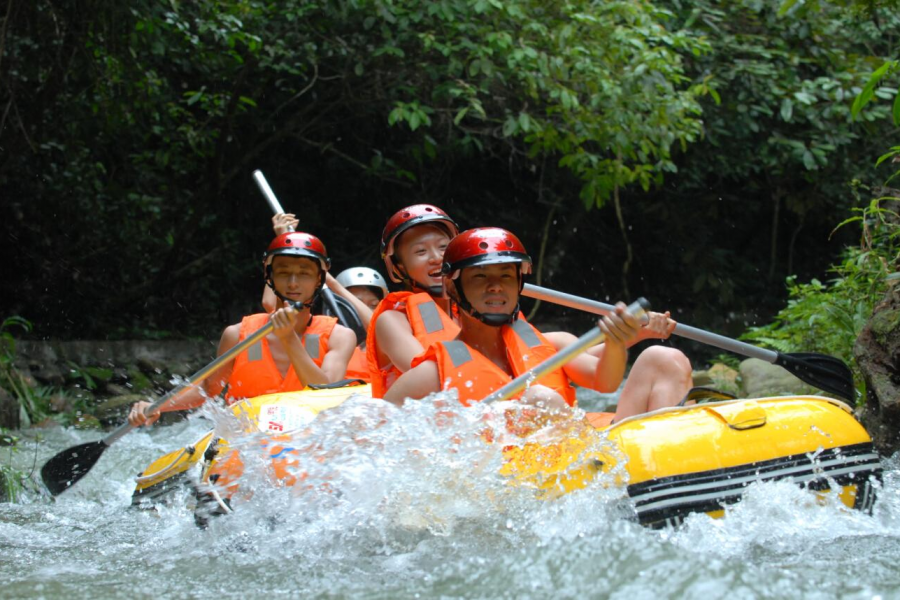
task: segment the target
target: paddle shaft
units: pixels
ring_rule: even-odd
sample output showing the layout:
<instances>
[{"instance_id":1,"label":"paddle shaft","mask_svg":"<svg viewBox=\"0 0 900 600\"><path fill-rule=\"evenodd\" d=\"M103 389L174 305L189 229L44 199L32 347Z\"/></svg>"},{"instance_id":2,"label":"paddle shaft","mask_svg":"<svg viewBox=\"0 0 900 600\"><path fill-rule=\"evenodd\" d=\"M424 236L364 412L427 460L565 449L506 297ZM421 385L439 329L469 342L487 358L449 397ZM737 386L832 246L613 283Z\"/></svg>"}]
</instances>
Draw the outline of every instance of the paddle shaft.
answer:
<instances>
[{"instance_id":1,"label":"paddle shaft","mask_svg":"<svg viewBox=\"0 0 900 600\"><path fill-rule=\"evenodd\" d=\"M591 347L600 343L605 339L605 335L598 326L593 328L584 334L575 341L541 363L517 377L484 399L483 402L491 402L507 400L521 392L533 382L547 374L561 367ZM649 304L645 299L641 298L627 307L627 312L641 321L646 321ZM615 307L609 307L613 310L607 312L612 312Z\"/></svg>"},{"instance_id":2,"label":"paddle shaft","mask_svg":"<svg viewBox=\"0 0 900 600\"><path fill-rule=\"evenodd\" d=\"M149 415L189 387L196 386L218 370L222 365L233 359L243 351L264 337L275 328L271 321L207 365L190 376L187 382L180 385L153 403L144 411ZM127 421L101 440L106 446L110 446L136 427Z\"/></svg>"},{"instance_id":3,"label":"paddle shaft","mask_svg":"<svg viewBox=\"0 0 900 600\"><path fill-rule=\"evenodd\" d=\"M261 192L267 201L274 214L284 214L285 212L261 170L258 169L253 172L253 176ZM333 293L327 286L323 286L322 291L323 297L329 308L336 317L340 315ZM289 229L293 232L293 227Z\"/></svg>"},{"instance_id":4,"label":"paddle shaft","mask_svg":"<svg viewBox=\"0 0 900 600\"><path fill-rule=\"evenodd\" d=\"M673 331L675 335L714 346L718 348L746 356L759 359L774 364L778 357L778 352L758 347L713 333L678 323ZM596 314L603 315L609 314L614 310L614 306L573 295L525 283L523 294L525 296Z\"/></svg>"},{"instance_id":5,"label":"paddle shaft","mask_svg":"<svg viewBox=\"0 0 900 600\"><path fill-rule=\"evenodd\" d=\"M260 190L275 214L284 214L285 212L263 174L260 170L254 170L253 176Z\"/></svg>"}]
</instances>

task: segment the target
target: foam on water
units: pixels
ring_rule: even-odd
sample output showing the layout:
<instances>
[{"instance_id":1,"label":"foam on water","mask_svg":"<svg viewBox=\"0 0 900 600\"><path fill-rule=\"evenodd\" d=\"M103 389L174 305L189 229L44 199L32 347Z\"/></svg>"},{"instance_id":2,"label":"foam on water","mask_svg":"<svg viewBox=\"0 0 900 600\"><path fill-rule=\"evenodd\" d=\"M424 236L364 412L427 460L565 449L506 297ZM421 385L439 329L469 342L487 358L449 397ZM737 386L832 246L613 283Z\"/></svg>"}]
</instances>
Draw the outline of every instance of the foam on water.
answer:
<instances>
[{"instance_id":1,"label":"foam on water","mask_svg":"<svg viewBox=\"0 0 900 600\"><path fill-rule=\"evenodd\" d=\"M131 433L107 451L88 476L56 500L32 496L21 503L0 505L0 571L4 597L236 597L359 596L382 598L429 596L488 598L565 597L657 598L850 597L897 596L900 586L900 457L891 458L873 515L844 510L833 498L822 503L789 482L755 484L722 521L696 514L677 530L650 531L628 520L631 508L608 476L552 502L537 498L534 489L499 476L503 444L519 443L505 436L505 420L481 406L463 410L451 397L439 396L400 408L358 397L320 415L311 427L295 433L285 445L297 449L294 473L304 479L292 488L273 484L259 434L241 434L232 416L211 408L181 424ZM187 492L152 512L129 509L134 475L161 454L200 438L212 425L241 451L247 469L239 485L253 497L234 499L234 514L213 519L206 531L196 528ZM46 432L35 459L26 445L16 458L21 465L40 464L60 449L100 437L95 433L61 430ZM551 421L533 435L550 442L579 432ZM483 442L488 429L497 443Z\"/></svg>"}]
</instances>

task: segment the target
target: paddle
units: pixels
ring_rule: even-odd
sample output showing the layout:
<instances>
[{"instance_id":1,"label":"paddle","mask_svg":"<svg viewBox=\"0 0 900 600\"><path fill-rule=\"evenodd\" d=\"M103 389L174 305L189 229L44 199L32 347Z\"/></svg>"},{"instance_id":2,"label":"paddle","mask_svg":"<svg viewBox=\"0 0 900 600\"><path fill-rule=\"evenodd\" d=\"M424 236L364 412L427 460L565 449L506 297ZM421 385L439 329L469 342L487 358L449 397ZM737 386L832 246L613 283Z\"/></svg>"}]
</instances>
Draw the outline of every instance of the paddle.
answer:
<instances>
[{"instance_id":1,"label":"paddle","mask_svg":"<svg viewBox=\"0 0 900 600\"><path fill-rule=\"evenodd\" d=\"M366 338L366 329L358 315L351 305L342 299L338 301L333 292L326 286L322 287L322 296L327 307L333 316L337 317L340 323L354 331L358 340ZM253 172L253 176L261 192L267 201L274 214L285 214L284 210L260 169Z\"/></svg>"},{"instance_id":2,"label":"paddle","mask_svg":"<svg viewBox=\"0 0 900 600\"><path fill-rule=\"evenodd\" d=\"M506 400L521 392L530 384L548 373L561 367L589 348L602 342L605 336L598 326L585 333L574 342L539 364L509 382L485 398L482 402L492 402ZM640 298L627 307L627 312L642 322L647 322L647 313L650 309L649 302L644 298ZM606 312L612 312L615 308L610 306L611 310Z\"/></svg>"},{"instance_id":3,"label":"paddle","mask_svg":"<svg viewBox=\"0 0 900 600\"><path fill-rule=\"evenodd\" d=\"M99 441L84 443L60 452L45 463L41 470L41 477L45 485L52 495L56 496L70 487L90 471L105 450L136 427L126 422ZM223 365L272 331L275 326L270 322L238 344L195 373L186 381L150 405L145 412L150 414L186 389L194 386L206 379ZM297 310L302 309L298 302Z\"/></svg>"},{"instance_id":4,"label":"paddle","mask_svg":"<svg viewBox=\"0 0 900 600\"><path fill-rule=\"evenodd\" d=\"M817 353L782 353L762 348L679 323L674 330L675 335L703 343L742 355L763 360L782 367L803 381L817 388L836 395L851 402L855 402L855 390L852 373L843 361L834 357ZM526 284L522 295L597 314L608 314L615 308L610 305L542 287Z\"/></svg>"}]
</instances>

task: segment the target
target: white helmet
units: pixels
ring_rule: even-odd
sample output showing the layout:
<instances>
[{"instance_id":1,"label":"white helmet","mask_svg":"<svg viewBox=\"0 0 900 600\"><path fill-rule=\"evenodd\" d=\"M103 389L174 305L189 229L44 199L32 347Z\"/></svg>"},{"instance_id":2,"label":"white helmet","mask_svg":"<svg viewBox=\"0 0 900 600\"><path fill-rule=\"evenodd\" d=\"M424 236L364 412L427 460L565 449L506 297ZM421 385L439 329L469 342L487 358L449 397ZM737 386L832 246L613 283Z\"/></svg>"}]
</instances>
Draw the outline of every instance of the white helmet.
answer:
<instances>
[{"instance_id":1,"label":"white helmet","mask_svg":"<svg viewBox=\"0 0 900 600\"><path fill-rule=\"evenodd\" d=\"M336 277L337 282L346 288L357 286L367 286L383 289L382 298L388 293L388 288L385 280L380 273L373 269L365 267L355 267L344 270Z\"/></svg>"}]
</instances>

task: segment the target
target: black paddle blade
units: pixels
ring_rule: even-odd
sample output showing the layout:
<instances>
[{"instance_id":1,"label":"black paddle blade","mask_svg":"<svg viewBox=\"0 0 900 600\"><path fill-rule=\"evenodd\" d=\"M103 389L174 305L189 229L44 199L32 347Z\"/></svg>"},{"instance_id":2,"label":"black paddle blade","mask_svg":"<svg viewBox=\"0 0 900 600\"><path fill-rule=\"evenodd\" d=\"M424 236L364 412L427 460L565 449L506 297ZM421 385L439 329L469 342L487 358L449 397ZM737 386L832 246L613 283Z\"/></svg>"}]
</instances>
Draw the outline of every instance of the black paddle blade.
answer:
<instances>
[{"instance_id":1,"label":"black paddle blade","mask_svg":"<svg viewBox=\"0 0 900 600\"><path fill-rule=\"evenodd\" d=\"M856 400L852 373L848 366L840 359L819 353L790 353L786 354L778 353L775 364L784 368L805 382L819 389L836 395L854 404Z\"/></svg>"},{"instance_id":2,"label":"black paddle blade","mask_svg":"<svg viewBox=\"0 0 900 600\"><path fill-rule=\"evenodd\" d=\"M41 476L44 484L53 496L57 496L75 483L88 473L108 446L102 440L78 445L63 451L51 458L41 469Z\"/></svg>"}]
</instances>

